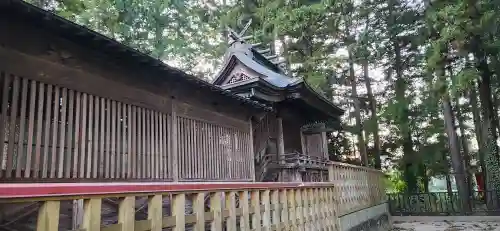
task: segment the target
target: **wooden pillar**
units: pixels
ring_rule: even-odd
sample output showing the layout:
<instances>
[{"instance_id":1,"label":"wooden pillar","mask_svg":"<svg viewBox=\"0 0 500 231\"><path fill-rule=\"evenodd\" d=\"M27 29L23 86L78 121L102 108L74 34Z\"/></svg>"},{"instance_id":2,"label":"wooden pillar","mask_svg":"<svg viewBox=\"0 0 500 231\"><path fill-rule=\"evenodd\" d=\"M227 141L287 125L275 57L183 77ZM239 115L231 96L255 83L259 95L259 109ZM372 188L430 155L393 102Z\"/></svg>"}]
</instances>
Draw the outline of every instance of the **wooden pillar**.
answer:
<instances>
[{"instance_id":1,"label":"wooden pillar","mask_svg":"<svg viewBox=\"0 0 500 231\"><path fill-rule=\"evenodd\" d=\"M284 137L282 119L281 117L277 117L276 121L277 123L277 150L277 154L278 160L280 164L285 164L284 155L285 154L284 147ZM287 178L287 169L282 169L279 176L279 181L288 181Z\"/></svg>"},{"instance_id":2,"label":"wooden pillar","mask_svg":"<svg viewBox=\"0 0 500 231\"><path fill-rule=\"evenodd\" d=\"M171 161L170 165L171 168L173 181L178 181L179 179L179 173L178 154L177 141L178 137L177 132L177 112L176 102L173 98L171 102L172 104L171 121L171 125L169 131L169 138L171 146L170 153L169 157Z\"/></svg>"},{"instance_id":3,"label":"wooden pillar","mask_svg":"<svg viewBox=\"0 0 500 231\"><path fill-rule=\"evenodd\" d=\"M303 128L301 126L300 130L301 146L302 154L307 154L307 145L306 138L303 132Z\"/></svg>"},{"instance_id":4,"label":"wooden pillar","mask_svg":"<svg viewBox=\"0 0 500 231\"><path fill-rule=\"evenodd\" d=\"M327 136L325 131L323 131L322 133L321 131L321 136L323 147L323 151L324 157L325 159L329 159L328 147L328 143ZM326 126L323 122L321 125L322 130L323 129L327 128L326 127Z\"/></svg>"},{"instance_id":5,"label":"wooden pillar","mask_svg":"<svg viewBox=\"0 0 500 231\"><path fill-rule=\"evenodd\" d=\"M250 126L249 135L249 146L251 157L250 169L252 178L252 182L255 182L256 180L255 164L255 160L257 153L255 153L254 146L253 133L253 129L252 120L250 117L249 122L249 128Z\"/></svg>"},{"instance_id":6,"label":"wooden pillar","mask_svg":"<svg viewBox=\"0 0 500 231\"><path fill-rule=\"evenodd\" d=\"M283 162L281 163L284 163L284 160L280 160L284 157L284 138L283 129L282 118L278 117L277 120L277 141L278 157L281 159L279 160Z\"/></svg>"}]
</instances>

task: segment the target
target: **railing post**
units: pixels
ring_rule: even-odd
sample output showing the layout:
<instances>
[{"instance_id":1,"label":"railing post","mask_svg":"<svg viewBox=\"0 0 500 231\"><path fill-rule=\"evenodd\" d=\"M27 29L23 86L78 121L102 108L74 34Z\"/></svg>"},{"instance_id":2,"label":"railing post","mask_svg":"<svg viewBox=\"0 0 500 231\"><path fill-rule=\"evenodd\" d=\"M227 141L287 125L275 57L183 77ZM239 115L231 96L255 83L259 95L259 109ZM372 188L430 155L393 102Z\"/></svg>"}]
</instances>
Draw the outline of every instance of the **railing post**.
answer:
<instances>
[{"instance_id":1,"label":"railing post","mask_svg":"<svg viewBox=\"0 0 500 231\"><path fill-rule=\"evenodd\" d=\"M281 221L284 227L281 227L281 228L286 230L290 230L290 225L288 215L288 206L287 189L282 189L279 196L281 208Z\"/></svg>"},{"instance_id":2,"label":"railing post","mask_svg":"<svg viewBox=\"0 0 500 231\"><path fill-rule=\"evenodd\" d=\"M222 197L222 193L220 192L215 192L210 195L210 208L213 214L213 219L211 223L211 230L222 230L222 202L221 204Z\"/></svg>"},{"instance_id":3,"label":"railing post","mask_svg":"<svg viewBox=\"0 0 500 231\"><path fill-rule=\"evenodd\" d=\"M173 200L171 204L172 208L171 210L172 212L172 216L176 217L175 218L175 226L172 231L185 231L185 194L181 193L177 194L174 194L172 198L172 200Z\"/></svg>"},{"instance_id":4,"label":"railing post","mask_svg":"<svg viewBox=\"0 0 500 231\"><path fill-rule=\"evenodd\" d=\"M262 229L261 220L262 220L261 216L260 197L260 191L258 190L254 190L251 194L251 203L253 212L252 217L252 229L256 231L261 231ZM218 230L216 229L211 229L214 230Z\"/></svg>"},{"instance_id":5,"label":"railing post","mask_svg":"<svg viewBox=\"0 0 500 231\"><path fill-rule=\"evenodd\" d=\"M334 167L333 163L330 162L328 165L328 181L330 182L334 182L335 178L334 180Z\"/></svg>"},{"instance_id":6,"label":"railing post","mask_svg":"<svg viewBox=\"0 0 500 231\"><path fill-rule=\"evenodd\" d=\"M60 207L60 201L45 201L40 208L38 214L37 222L37 226L36 230L39 231L51 231L58 230L59 221Z\"/></svg>"},{"instance_id":7,"label":"railing post","mask_svg":"<svg viewBox=\"0 0 500 231\"><path fill-rule=\"evenodd\" d=\"M197 231L204 231L205 229L205 193L196 193L194 197L193 207L193 211L195 214L196 218L196 222L194 226L194 230Z\"/></svg>"},{"instance_id":8,"label":"railing post","mask_svg":"<svg viewBox=\"0 0 500 231\"><path fill-rule=\"evenodd\" d=\"M93 198L89 199L84 200L84 217L82 227L84 229L87 231L99 231L101 226L101 198Z\"/></svg>"},{"instance_id":9,"label":"railing post","mask_svg":"<svg viewBox=\"0 0 500 231\"><path fill-rule=\"evenodd\" d=\"M272 221L273 230L281 230L280 225L280 209L279 190L277 189L271 191L271 201L272 207L271 205L272 213Z\"/></svg>"},{"instance_id":10,"label":"railing post","mask_svg":"<svg viewBox=\"0 0 500 231\"><path fill-rule=\"evenodd\" d=\"M297 222L296 207L297 209L295 194L295 190L297 189L291 189L287 190L288 207L289 209L288 220L290 223L290 230L295 230L299 227L297 227Z\"/></svg>"},{"instance_id":11,"label":"railing post","mask_svg":"<svg viewBox=\"0 0 500 231\"><path fill-rule=\"evenodd\" d=\"M229 191L228 193L227 191L225 197L226 201L225 206L229 213L229 217L227 218L226 225L227 230L236 230L236 211L235 192L233 191Z\"/></svg>"},{"instance_id":12,"label":"railing post","mask_svg":"<svg viewBox=\"0 0 500 231\"><path fill-rule=\"evenodd\" d=\"M262 202L264 209L263 216L262 214L262 219L264 230L269 230L271 226L271 220L270 222L271 217L270 204L270 190L264 190L262 193Z\"/></svg>"},{"instance_id":13,"label":"railing post","mask_svg":"<svg viewBox=\"0 0 500 231\"><path fill-rule=\"evenodd\" d=\"M129 197L122 198L119 204L118 219L118 223L122 224L121 225L121 231L132 231L134 230L135 218L135 197L133 196L127 196ZM149 207L151 204L148 205L149 208L148 217L151 216L152 207ZM150 229L153 231L157 231L157 229Z\"/></svg>"},{"instance_id":14,"label":"railing post","mask_svg":"<svg viewBox=\"0 0 500 231\"><path fill-rule=\"evenodd\" d=\"M151 231L161 231L163 227L163 216L162 212L163 208L163 195L159 194L161 195L158 195L150 196L148 202L148 220L150 220L151 224ZM135 199L134 199L131 207L133 208L129 219L133 221L135 220ZM133 228L130 230L134 230Z\"/></svg>"},{"instance_id":15,"label":"railing post","mask_svg":"<svg viewBox=\"0 0 500 231\"><path fill-rule=\"evenodd\" d=\"M251 230L249 216L250 216L249 205L249 192L247 191L240 191L239 196L239 205L241 209L242 213L242 214L240 217L240 219L241 231L247 231Z\"/></svg>"}]
</instances>

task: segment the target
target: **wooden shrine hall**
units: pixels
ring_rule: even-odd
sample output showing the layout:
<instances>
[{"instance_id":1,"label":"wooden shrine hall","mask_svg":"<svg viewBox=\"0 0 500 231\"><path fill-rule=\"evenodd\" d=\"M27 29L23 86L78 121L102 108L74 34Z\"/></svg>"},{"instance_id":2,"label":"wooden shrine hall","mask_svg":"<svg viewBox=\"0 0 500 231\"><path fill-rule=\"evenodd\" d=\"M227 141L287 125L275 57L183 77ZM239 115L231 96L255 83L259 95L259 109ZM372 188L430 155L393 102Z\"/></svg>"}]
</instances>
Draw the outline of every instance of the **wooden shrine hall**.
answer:
<instances>
[{"instance_id":1,"label":"wooden shrine hall","mask_svg":"<svg viewBox=\"0 0 500 231\"><path fill-rule=\"evenodd\" d=\"M328 157L325 123L317 122L337 121L343 111L317 93L303 80L290 78L275 64L237 37L228 50L226 60L213 85L166 65L162 62L94 32L55 16L26 7L15 14L8 12L3 16L12 18L1 22L2 29L10 32L1 34L0 131L1 166L0 179L13 182L38 181L50 182L112 180L219 181L326 181ZM306 130L303 125L315 125Z\"/></svg>"},{"instance_id":2,"label":"wooden shrine hall","mask_svg":"<svg viewBox=\"0 0 500 231\"><path fill-rule=\"evenodd\" d=\"M0 122L0 231L115 230L131 231L188 230L350 230L367 226L380 227L389 225L383 181L384 175L378 170L329 161L327 134L338 126L343 111L315 91L302 79L289 77L274 59L247 42L241 35L231 32L231 41L223 65L212 83L199 79L112 39L21 0L0 0ZM356 213L363 213L363 219L356 218Z\"/></svg>"}]
</instances>

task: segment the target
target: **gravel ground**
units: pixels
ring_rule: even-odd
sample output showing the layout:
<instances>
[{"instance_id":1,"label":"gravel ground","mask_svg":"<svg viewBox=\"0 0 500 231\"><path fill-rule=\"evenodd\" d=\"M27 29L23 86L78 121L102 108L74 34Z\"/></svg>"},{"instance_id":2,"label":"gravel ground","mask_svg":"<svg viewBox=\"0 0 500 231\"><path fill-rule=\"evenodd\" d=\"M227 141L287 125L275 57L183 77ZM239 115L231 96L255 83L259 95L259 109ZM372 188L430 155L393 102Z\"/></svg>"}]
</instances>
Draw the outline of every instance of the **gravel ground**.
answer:
<instances>
[{"instance_id":1,"label":"gravel ground","mask_svg":"<svg viewBox=\"0 0 500 231\"><path fill-rule=\"evenodd\" d=\"M419 222L395 222L393 231L463 231L500 231L500 221L496 222L454 222L444 221L442 222L433 222L429 223Z\"/></svg>"}]
</instances>

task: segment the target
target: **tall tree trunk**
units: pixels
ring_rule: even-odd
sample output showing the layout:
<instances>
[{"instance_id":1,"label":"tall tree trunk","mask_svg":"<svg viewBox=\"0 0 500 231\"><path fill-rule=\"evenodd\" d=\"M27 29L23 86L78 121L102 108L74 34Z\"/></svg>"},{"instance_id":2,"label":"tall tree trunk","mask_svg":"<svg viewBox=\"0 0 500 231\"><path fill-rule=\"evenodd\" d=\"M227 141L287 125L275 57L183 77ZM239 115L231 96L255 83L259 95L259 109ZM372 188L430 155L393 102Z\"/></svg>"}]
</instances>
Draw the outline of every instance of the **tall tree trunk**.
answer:
<instances>
[{"instance_id":1,"label":"tall tree trunk","mask_svg":"<svg viewBox=\"0 0 500 231\"><path fill-rule=\"evenodd\" d=\"M398 106L402 107L401 114L396 122L399 126L400 134L402 138L404 170L404 177L407 184L407 188L408 192L418 192L417 175L417 169L414 165L413 155L414 157L413 143L409 123L409 104L406 98L406 82L403 76L403 63L401 55L401 48L399 39L395 33L390 28L396 25L396 15L394 12L397 0L390 0L388 4L389 17L388 28L390 32L390 42L391 42L395 61L393 67L396 73L395 90L395 95Z\"/></svg>"},{"instance_id":2,"label":"tall tree trunk","mask_svg":"<svg viewBox=\"0 0 500 231\"><path fill-rule=\"evenodd\" d=\"M373 131L374 143L374 167L377 169L381 169L381 162L380 151L381 149L380 144L379 127L378 123L377 106L376 100L373 94L371 84L371 80L369 76L368 61L369 60L364 60L363 63L363 70L366 88L367 88L367 96L369 101L371 113L372 113L371 117L373 125L375 126Z\"/></svg>"},{"instance_id":3,"label":"tall tree trunk","mask_svg":"<svg viewBox=\"0 0 500 231\"><path fill-rule=\"evenodd\" d=\"M448 137L450 153L455 180L460 198L463 213L470 210L469 202L468 189L464 168L462 156L460 152L460 144L458 143L458 139L455 128L454 117L448 93L442 98L443 110L445 125L446 132Z\"/></svg>"},{"instance_id":4,"label":"tall tree trunk","mask_svg":"<svg viewBox=\"0 0 500 231\"><path fill-rule=\"evenodd\" d=\"M360 101L357 92L357 86L354 68L354 64L352 51L349 48L348 52L349 60L349 71L351 87L351 94L354 105L355 111L356 130L358 141L358 148L360 153L362 165L368 166L368 160L365 140L363 134L363 127L361 119L361 112Z\"/></svg>"},{"instance_id":5,"label":"tall tree trunk","mask_svg":"<svg viewBox=\"0 0 500 231\"><path fill-rule=\"evenodd\" d=\"M458 122L458 127L461 134L459 138L462 149L463 158L464 164L465 174L467 185L467 189L468 197L472 199L472 191L473 187L472 182L473 176L471 172L470 157L469 149L467 139L465 135L465 130L464 119L459 101L461 94L456 90L454 95L455 101L455 105L456 119ZM452 80L452 83L454 83L455 78L452 66L450 64L448 68L449 75ZM455 121L453 124L456 125Z\"/></svg>"},{"instance_id":6,"label":"tall tree trunk","mask_svg":"<svg viewBox=\"0 0 500 231\"><path fill-rule=\"evenodd\" d=\"M485 149L485 168L488 177L485 177L487 188L489 190L494 190L500 193L500 176L498 154L498 147L496 143L497 138L496 129L495 130L496 125L494 121L493 108L491 94L492 94L491 87L491 73L488 65L486 56L483 51L476 47L476 65L481 74L481 78L478 82L479 92L479 97L481 104L481 113L482 123L481 121L483 136L483 141ZM474 44L480 43L480 38L475 38Z\"/></svg>"},{"instance_id":7,"label":"tall tree trunk","mask_svg":"<svg viewBox=\"0 0 500 231\"><path fill-rule=\"evenodd\" d=\"M477 96L476 87L474 84L469 92L469 97L472 115L473 117L475 135L478 147L478 153L477 158L481 167L481 171L483 175L483 185L486 185L485 178L486 178L485 163L484 158L485 152L485 148L483 140L484 140L482 129L481 121L481 117L479 108L479 104L477 100Z\"/></svg>"}]
</instances>

